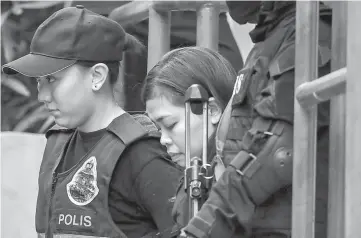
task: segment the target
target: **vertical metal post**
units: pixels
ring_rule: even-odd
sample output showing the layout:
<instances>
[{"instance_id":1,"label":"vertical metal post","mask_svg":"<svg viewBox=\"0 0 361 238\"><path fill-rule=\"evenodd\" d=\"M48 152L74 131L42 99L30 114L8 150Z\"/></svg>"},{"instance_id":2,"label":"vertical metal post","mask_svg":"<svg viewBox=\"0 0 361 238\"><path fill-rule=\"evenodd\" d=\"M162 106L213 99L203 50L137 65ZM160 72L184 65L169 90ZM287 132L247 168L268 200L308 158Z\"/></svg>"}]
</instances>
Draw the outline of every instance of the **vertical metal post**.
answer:
<instances>
[{"instance_id":1,"label":"vertical metal post","mask_svg":"<svg viewBox=\"0 0 361 238\"><path fill-rule=\"evenodd\" d=\"M197 37L196 42L197 46L207 47L213 50L218 51L219 34L219 20L220 8L217 2L214 3L210 2L211 3L206 3L200 7L197 11Z\"/></svg>"},{"instance_id":2,"label":"vertical metal post","mask_svg":"<svg viewBox=\"0 0 361 238\"><path fill-rule=\"evenodd\" d=\"M3 161L0 158L0 211L5 211L3 210L2 209L2 205L3 203L2 199L3 193L2 195L2 190L4 186L3 186L3 182L2 178L4 175L3 168L4 170L3 166L5 159L3 159ZM2 139L3 139L2 135L0 134L0 154L1 157L3 158L6 156L3 156L3 151L6 151L5 146L3 147ZM5 233L4 231L2 218L4 214L4 218L5 216L6 212L1 212L0 219L0 226L1 234ZM4 183L5 185L5 182Z\"/></svg>"},{"instance_id":3,"label":"vertical metal post","mask_svg":"<svg viewBox=\"0 0 361 238\"><path fill-rule=\"evenodd\" d=\"M119 72L117 80L113 89L114 96L117 103L120 107L125 108L127 101L126 103L125 88L125 76L126 58L126 54L127 53L123 52L123 59L119 67Z\"/></svg>"},{"instance_id":4,"label":"vertical metal post","mask_svg":"<svg viewBox=\"0 0 361 238\"><path fill-rule=\"evenodd\" d=\"M302 108L295 98L294 109L294 151L293 174L293 190L292 213L292 238L314 238L315 212L315 198L316 176L316 144L317 112L317 106L307 109ZM319 3L316 1L297 1L296 6L296 53L295 88L304 83L316 79L318 75L318 35Z\"/></svg>"},{"instance_id":5,"label":"vertical metal post","mask_svg":"<svg viewBox=\"0 0 361 238\"><path fill-rule=\"evenodd\" d=\"M344 211L345 179L345 147L346 143L345 134L345 94L334 97L331 99L330 110L330 136L329 159L329 184L328 207L328 238L338 238L343 237L345 220ZM347 50L347 1L339 1L333 3L332 37L332 72L346 66Z\"/></svg>"},{"instance_id":6,"label":"vertical metal post","mask_svg":"<svg viewBox=\"0 0 361 238\"><path fill-rule=\"evenodd\" d=\"M346 147L345 168L347 172L345 174L345 234L341 237L348 238L356 238L360 237L361 214L361 192L360 188L361 174L361 109L360 105L361 95L360 65L361 49L361 33L360 28L361 14L361 3L357 1L348 1L347 28L347 61L348 75L346 87Z\"/></svg>"},{"instance_id":7,"label":"vertical metal post","mask_svg":"<svg viewBox=\"0 0 361 238\"><path fill-rule=\"evenodd\" d=\"M203 144L202 151L202 165L204 166L208 164L208 125L208 104L208 100L205 102L203 102L203 121L202 136L203 134L202 141L202 146Z\"/></svg>"},{"instance_id":8,"label":"vertical metal post","mask_svg":"<svg viewBox=\"0 0 361 238\"><path fill-rule=\"evenodd\" d=\"M148 54L147 73L153 67L154 67L164 54L170 50L170 36L171 12L159 12L150 7L149 10L149 24L148 47Z\"/></svg>"}]
</instances>

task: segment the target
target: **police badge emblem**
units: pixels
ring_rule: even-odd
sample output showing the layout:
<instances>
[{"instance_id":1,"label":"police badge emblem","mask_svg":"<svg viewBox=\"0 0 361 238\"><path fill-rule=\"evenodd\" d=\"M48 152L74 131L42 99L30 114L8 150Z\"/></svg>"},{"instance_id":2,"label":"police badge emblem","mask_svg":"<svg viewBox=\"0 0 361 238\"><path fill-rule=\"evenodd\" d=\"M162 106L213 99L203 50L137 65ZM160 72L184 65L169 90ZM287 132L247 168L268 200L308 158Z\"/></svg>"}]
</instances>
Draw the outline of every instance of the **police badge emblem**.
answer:
<instances>
[{"instance_id":1,"label":"police badge emblem","mask_svg":"<svg viewBox=\"0 0 361 238\"><path fill-rule=\"evenodd\" d=\"M97 163L96 158L93 156L86 160L80 169L76 172L71 181L66 186L69 199L76 205L83 206L89 204L97 195L99 191L97 184L97 169L96 171Z\"/></svg>"}]
</instances>

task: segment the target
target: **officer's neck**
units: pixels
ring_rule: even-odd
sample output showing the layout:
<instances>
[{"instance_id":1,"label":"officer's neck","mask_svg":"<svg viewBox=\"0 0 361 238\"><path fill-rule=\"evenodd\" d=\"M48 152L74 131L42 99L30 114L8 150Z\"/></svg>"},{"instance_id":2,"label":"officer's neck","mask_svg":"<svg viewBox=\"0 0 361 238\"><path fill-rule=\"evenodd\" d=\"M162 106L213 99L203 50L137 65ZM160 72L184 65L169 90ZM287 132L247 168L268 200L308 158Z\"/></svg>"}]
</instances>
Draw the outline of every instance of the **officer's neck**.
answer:
<instances>
[{"instance_id":1,"label":"officer's neck","mask_svg":"<svg viewBox=\"0 0 361 238\"><path fill-rule=\"evenodd\" d=\"M85 123L77 128L79 131L86 132L91 132L103 129L107 127L114 119L125 113L125 112L115 101L113 97L112 99L105 101L99 101L95 103L95 106L93 114L88 118L87 118Z\"/></svg>"}]
</instances>

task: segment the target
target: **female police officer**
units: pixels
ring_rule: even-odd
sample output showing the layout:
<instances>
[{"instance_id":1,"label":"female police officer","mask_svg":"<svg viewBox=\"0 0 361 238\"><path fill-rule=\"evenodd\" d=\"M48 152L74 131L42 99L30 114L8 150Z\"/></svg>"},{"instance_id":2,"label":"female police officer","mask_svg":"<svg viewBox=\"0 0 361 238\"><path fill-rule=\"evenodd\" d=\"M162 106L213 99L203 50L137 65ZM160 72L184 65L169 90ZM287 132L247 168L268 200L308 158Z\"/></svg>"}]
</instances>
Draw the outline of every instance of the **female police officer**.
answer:
<instances>
[{"instance_id":1,"label":"female police officer","mask_svg":"<svg viewBox=\"0 0 361 238\"><path fill-rule=\"evenodd\" d=\"M47 141L39 176L39 190L36 214L36 229L40 237L125 237L137 238L156 233L172 226L171 211L174 193L181 173L168 158L166 152L161 145L155 127L148 118L140 115L132 117L116 104L111 90L118 75L119 63L125 50L139 50L140 44L114 21L94 13L80 6L61 9L55 13L40 25L32 40L29 54L4 66L3 71L8 74L18 73L38 79L38 99L45 104L57 124L46 133Z\"/></svg>"}]
</instances>

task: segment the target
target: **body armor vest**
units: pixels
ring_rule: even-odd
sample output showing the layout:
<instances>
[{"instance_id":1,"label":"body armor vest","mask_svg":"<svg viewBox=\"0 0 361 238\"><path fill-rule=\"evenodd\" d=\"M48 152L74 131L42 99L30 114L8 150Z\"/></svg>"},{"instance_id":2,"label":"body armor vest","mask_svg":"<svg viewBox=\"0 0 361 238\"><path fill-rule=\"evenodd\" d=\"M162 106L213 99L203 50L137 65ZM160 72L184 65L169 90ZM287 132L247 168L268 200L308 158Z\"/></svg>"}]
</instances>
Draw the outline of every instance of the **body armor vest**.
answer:
<instances>
[{"instance_id":1,"label":"body armor vest","mask_svg":"<svg viewBox=\"0 0 361 238\"><path fill-rule=\"evenodd\" d=\"M106 129L106 133L88 153L82 157L76 165L68 171L61 173L56 172L57 166L62 159L65 153L67 144L74 133L74 130L62 128L58 126L53 127L47 132L46 136L48 140L45 150L39 176L39 189L36 213L36 229L40 237L53 238L66 238L75 237L79 238L98 237L126 238L125 234L119 229L113 221L108 209L108 191L113 171L122 153L127 146L137 140L146 136L159 137L157 129L148 118L142 115L131 116L127 112L114 120Z\"/></svg>"}]
</instances>

